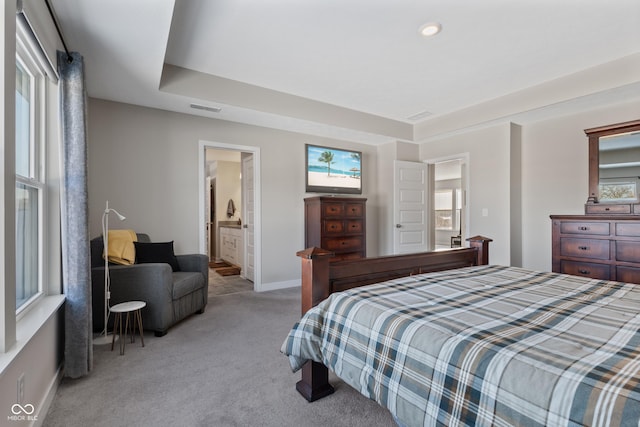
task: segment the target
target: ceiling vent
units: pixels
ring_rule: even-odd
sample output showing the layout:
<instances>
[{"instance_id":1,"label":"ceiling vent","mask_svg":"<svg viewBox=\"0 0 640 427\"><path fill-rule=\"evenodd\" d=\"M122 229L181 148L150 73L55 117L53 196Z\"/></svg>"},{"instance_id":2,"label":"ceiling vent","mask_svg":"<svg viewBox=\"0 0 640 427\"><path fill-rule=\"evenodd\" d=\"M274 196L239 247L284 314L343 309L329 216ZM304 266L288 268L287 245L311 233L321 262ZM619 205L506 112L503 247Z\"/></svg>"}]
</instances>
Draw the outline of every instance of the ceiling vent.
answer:
<instances>
[{"instance_id":1,"label":"ceiling vent","mask_svg":"<svg viewBox=\"0 0 640 427\"><path fill-rule=\"evenodd\" d=\"M428 111L422 111L422 112L415 114L407 118L407 120L412 121L418 121L429 116L433 115L434 114Z\"/></svg>"},{"instance_id":2,"label":"ceiling vent","mask_svg":"<svg viewBox=\"0 0 640 427\"><path fill-rule=\"evenodd\" d=\"M204 106L206 105L197 104L194 103L190 104L191 109L192 108L202 110L218 113L222 111L222 108L218 107Z\"/></svg>"}]
</instances>

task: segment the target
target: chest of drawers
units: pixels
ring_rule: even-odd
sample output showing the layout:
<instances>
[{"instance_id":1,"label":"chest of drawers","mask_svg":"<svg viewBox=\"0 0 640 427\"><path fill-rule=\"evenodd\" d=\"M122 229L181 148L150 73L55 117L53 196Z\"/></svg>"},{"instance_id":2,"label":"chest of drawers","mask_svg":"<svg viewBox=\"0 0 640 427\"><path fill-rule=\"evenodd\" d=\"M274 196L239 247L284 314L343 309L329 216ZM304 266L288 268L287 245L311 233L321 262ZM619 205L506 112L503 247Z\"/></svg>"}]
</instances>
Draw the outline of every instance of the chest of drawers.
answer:
<instances>
[{"instance_id":1,"label":"chest of drawers","mask_svg":"<svg viewBox=\"0 0 640 427\"><path fill-rule=\"evenodd\" d=\"M607 280L614 280L633 283L640 283L640 216L590 215L551 215L552 223L552 270L556 272Z\"/></svg>"},{"instance_id":2,"label":"chest of drawers","mask_svg":"<svg viewBox=\"0 0 640 427\"><path fill-rule=\"evenodd\" d=\"M305 247L318 247L334 252L335 256L332 260L360 258L366 257L366 198L318 196L305 199Z\"/></svg>"}]
</instances>

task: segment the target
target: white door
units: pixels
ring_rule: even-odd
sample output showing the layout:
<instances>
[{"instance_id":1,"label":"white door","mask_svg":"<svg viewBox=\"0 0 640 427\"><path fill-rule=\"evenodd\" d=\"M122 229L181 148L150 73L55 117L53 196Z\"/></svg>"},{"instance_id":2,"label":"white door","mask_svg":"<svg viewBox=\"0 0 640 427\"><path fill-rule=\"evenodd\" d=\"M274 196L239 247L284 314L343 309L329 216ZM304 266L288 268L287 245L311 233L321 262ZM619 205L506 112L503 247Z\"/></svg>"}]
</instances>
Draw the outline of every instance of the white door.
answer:
<instances>
[{"instance_id":1,"label":"white door","mask_svg":"<svg viewBox=\"0 0 640 427\"><path fill-rule=\"evenodd\" d=\"M427 164L414 162L401 161L395 160L394 166L394 254L412 253L429 250L429 242L428 237L429 223L428 206L429 208Z\"/></svg>"},{"instance_id":2,"label":"white door","mask_svg":"<svg viewBox=\"0 0 640 427\"><path fill-rule=\"evenodd\" d=\"M255 275L255 235L254 231L255 203L254 172L254 156L244 154L242 160L242 187L243 231L244 262L242 274L244 278L253 282Z\"/></svg>"}]
</instances>

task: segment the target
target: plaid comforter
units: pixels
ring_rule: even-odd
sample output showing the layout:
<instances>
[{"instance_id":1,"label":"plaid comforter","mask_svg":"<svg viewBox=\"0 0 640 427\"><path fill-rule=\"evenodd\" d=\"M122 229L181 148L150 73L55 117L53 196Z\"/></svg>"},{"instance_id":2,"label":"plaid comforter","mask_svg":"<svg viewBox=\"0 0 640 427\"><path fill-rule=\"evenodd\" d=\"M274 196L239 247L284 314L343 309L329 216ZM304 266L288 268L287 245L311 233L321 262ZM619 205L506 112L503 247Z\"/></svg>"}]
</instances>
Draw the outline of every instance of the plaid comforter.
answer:
<instances>
[{"instance_id":1,"label":"plaid comforter","mask_svg":"<svg viewBox=\"0 0 640 427\"><path fill-rule=\"evenodd\" d=\"M523 425L528 426L640 426L640 286L502 266L479 266L408 277L337 293L307 312L291 331L282 346L282 352L288 355L294 372L310 359L323 363L354 388L388 409L400 424L408 426L462 425L489 426Z\"/></svg>"}]
</instances>

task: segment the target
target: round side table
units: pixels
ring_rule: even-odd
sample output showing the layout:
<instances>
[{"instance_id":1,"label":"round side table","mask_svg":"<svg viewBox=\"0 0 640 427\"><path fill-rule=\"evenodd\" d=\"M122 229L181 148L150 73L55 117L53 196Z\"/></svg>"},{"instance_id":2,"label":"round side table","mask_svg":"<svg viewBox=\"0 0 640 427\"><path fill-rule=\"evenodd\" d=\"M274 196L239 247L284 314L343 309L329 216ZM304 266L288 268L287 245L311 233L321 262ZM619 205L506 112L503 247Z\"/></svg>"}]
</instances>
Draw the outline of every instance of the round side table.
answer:
<instances>
[{"instance_id":1,"label":"round side table","mask_svg":"<svg viewBox=\"0 0 640 427\"><path fill-rule=\"evenodd\" d=\"M146 302L142 301L129 301L114 305L109 310L115 314L114 327L112 341L111 351L113 351L115 342L116 329L120 340L120 354L124 355L126 336L128 330L131 337L131 343L135 342L135 335L136 323L139 330L142 347L144 346L142 319L140 310L146 306ZM126 312L126 318L124 328L124 340L122 336L123 334L122 314ZM133 314L133 318L130 324L130 314Z\"/></svg>"}]
</instances>

